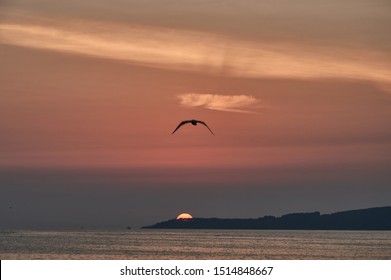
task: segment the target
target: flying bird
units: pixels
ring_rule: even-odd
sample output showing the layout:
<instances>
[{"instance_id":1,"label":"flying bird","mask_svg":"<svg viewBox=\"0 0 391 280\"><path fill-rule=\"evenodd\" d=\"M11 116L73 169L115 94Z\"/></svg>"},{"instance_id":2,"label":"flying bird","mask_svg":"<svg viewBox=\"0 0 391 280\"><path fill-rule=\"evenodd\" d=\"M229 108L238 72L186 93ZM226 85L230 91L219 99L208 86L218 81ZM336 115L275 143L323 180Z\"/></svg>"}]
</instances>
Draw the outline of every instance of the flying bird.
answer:
<instances>
[{"instance_id":1,"label":"flying bird","mask_svg":"<svg viewBox=\"0 0 391 280\"><path fill-rule=\"evenodd\" d=\"M172 133L173 134L182 126L188 123L190 123L195 126L199 123L203 125L214 135L214 133L212 131L205 122L199 120L195 120L193 119L191 120L186 120L181 122Z\"/></svg>"}]
</instances>

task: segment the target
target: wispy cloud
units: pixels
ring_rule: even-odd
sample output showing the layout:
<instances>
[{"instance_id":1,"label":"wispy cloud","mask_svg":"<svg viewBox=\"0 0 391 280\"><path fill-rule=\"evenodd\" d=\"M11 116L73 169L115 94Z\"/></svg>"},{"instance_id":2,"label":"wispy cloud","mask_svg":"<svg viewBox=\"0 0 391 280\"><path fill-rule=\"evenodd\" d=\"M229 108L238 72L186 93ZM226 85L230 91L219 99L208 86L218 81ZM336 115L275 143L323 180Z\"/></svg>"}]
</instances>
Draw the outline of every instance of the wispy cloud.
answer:
<instances>
[{"instance_id":1,"label":"wispy cloud","mask_svg":"<svg viewBox=\"0 0 391 280\"><path fill-rule=\"evenodd\" d=\"M178 95L181 105L188 107L201 107L213 110L217 110L235 112L250 113L254 111L249 110L255 107L260 102L252 96L248 95L229 95L207 94L193 93L184 94Z\"/></svg>"},{"instance_id":2,"label":"wispy cloud","mask_svg":"<svg viewBox=\"0 0 391 280\"><path fill-rule=\"evenodd\" d=\"M0 42L27 47L53 50L61 52L82 54L105 58L117 59L125 62L150 65L158 67L188 71L205 71L238 77L268 77L302 79L335 78L361 79L384 83L391 84L391 67L385 62L390 60L389 54L382 52L372 52L368 50L354 49L348 49L318 46L308 47L299 43L273 42L265 43L236 40L231 38L210 33L157 27L148 27L137 25L130 25L115 23L103 23L90 20L81 20L75 23L67 23L57 20L52 24L0 23Z\"/></svg>"}]
</instances>

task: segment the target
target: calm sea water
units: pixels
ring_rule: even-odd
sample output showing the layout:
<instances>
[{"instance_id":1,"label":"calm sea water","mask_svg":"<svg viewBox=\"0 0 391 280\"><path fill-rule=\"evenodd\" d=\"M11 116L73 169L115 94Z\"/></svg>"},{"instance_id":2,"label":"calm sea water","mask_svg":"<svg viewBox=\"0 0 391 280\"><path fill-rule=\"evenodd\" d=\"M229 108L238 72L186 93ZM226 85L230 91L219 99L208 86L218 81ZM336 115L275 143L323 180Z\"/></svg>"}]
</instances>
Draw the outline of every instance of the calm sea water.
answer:
<instances>
[{"instance_id":1,"label":"calm sea water","mask_svg":"<svg viewBox=\"0 0 391 280\"><path fill-rule=\"evenodd\" d=\"M0 259L161 259L287 259L391 259L391 231L269 231L233 230L130 230L128 231L7 231L0 232Z\"/></svg>"}]
</instances>

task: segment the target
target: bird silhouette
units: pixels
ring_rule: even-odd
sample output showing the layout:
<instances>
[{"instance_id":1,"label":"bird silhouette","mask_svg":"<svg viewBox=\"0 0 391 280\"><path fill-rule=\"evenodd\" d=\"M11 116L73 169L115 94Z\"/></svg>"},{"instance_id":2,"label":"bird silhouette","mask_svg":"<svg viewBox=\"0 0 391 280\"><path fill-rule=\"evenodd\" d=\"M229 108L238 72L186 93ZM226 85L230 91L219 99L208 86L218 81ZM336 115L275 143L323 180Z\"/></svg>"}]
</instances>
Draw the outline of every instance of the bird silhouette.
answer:
<instances>
[{"instance_id":1,"label":"bird silhouette","mask_svg":"<svg viewBox=\"0 0 391 280\"><path fill-rule=\"evenodd\" d=\"M199 123L203 125L214 135L214 133L212 131L205 122L199 120L195 120L193 119L191 120L186 120L181 122L172 133L173 134L182 126L188 123L190 123L195 126Z\"/></svg>"}]
</instances>

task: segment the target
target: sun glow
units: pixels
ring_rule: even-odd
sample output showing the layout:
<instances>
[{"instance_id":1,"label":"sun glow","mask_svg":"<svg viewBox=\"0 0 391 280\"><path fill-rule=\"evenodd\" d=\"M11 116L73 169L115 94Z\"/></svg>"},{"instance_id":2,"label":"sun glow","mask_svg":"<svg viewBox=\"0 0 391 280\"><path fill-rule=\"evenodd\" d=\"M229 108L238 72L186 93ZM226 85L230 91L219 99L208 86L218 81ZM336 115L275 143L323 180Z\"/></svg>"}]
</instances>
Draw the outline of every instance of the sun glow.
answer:
<instances>
[{"instance_id":1,"label":"sun glow","mask_svg":"<svg viewBox=\"0 0 391 280\"><path fill-rule=\"evenodd\" d=\"M183 213L179 215L178 215L176 219L178 220L183 219L190 219L194 218L189 214L187 213Z\"/></svg>"}]
</instances>

